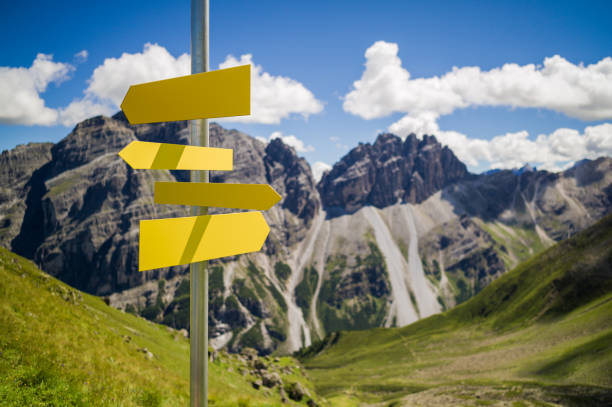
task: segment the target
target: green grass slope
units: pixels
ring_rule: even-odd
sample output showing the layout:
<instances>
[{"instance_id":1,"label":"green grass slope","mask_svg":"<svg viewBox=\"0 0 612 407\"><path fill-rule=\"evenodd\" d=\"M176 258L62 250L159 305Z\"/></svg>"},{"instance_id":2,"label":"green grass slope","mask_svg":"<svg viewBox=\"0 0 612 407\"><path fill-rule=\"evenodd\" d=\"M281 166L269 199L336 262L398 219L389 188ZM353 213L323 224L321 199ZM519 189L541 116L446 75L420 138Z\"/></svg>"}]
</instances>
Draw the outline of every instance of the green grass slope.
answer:
<instances>
[{"instance_id":1,"label":"green grass slope","mask_svg":"<svg viewBox=\"0 0 612 407\"><path fill-rule=\"evenodd\" d=\"M612 216L608 216L589 229L545 251L498 279L469 301L451 310L402 328L346 332L329 336L322 342L301 351L301 358L320 393L339 405L351 405L366 402L399 405L612 405Z\"/></svg>"},{"instance_id":2,"label":"green grass slope","mask_svg":"<svg viewBox=\"0 0 612 407\"><path fill-rule=\"evenodd\" d=\"M38 270L31 262L0 248L0 406L187 406L189 402L188 378L189 374L189 342L176 331L109 307L99 298L81 293ZM220 357L209 365L209 405L214 406L233 405L246 406L283 405L278 388L255 390L251 384L255 379L241 357L222 352ZM278 370L285 384L299 382L313 394L312 386L295 365L295 360L287 357L276 362L273 367L271 359L262 359L270 370ZM289 399L289 405L298 405ZM306 404L306 397L299 405Z\"/></svg>"}]
</instances>

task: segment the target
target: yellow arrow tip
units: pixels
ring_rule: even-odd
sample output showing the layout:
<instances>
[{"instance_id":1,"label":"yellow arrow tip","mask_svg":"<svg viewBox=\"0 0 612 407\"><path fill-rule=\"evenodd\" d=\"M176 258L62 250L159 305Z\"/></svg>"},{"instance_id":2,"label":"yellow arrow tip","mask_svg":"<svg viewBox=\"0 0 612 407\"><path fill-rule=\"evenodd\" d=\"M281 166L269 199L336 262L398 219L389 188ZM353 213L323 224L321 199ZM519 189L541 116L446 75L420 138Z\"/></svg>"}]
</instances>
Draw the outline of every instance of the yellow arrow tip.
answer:
<instances>
[{"instance_id":1,"label":"yellow arrow tip","mask_svg":"<svg viewBox=\"0 0 612 407\"><path fill-rule=\"evenodd\" d=\"M124 97L120 106L120 107L129 123L132 124L138 124L133 122L130 118L131 115L130 110L131 109L129 101L131 96L133 93L133 86L130 86Z\"/></svg>"},{"instance_id":2,"label":"yellow arrow tip","mask_svg":"<svg viewBox=\"0 0 612 407\"><path fill-rule=\"evenodd\" d=\"M268 185L269 190L270 188L272 201L270 207L270 208L277 204L282 198L281 196L272 186Z\"/></svg>"},{"instance_id":3,"label":"yellow arrow tip","mask_svg":"<svg viewBox=\"0 0 612 407\"><path fill-rule=\"evenodd\" d=\"M133 155L134 151L137 147L138 143L140 143L140 141L133 141L130 143L121 150L118 154L126 163L127 164L134 169L135 169L132 160L133 162Z\"/></svg>"}]
</instances>

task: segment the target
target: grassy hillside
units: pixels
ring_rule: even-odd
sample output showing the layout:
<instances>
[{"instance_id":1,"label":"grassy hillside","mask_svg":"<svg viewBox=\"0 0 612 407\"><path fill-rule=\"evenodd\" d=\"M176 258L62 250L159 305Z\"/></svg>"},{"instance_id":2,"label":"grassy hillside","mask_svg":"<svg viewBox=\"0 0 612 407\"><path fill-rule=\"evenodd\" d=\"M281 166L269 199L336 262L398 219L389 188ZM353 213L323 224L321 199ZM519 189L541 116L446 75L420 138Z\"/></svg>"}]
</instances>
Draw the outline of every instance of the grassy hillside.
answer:
<instances>
[{"instance_id":1,"label":"grassy hillside","mask_svg":"<svg viewBox=\"0 0 612 407\"><path fill-rule=\"evenodd\" d=\"M77 291L38 270L31 262L0 248L0 406L188 406L189 342L177 331L111 308L100 299ZM209 364L209 403L213 406L234 405L245 406L282 405L279 387L269 389L262 386L257 390L250 384L258 378L253 373L252 362L246 362L244 358L222 352L215 362ZM288 394L292 383L299 383L313 394L312 386L295 364L295 360L287 357L276 360L269 358L255 359L266 365L267 372L279 372ZM299 405L306 405L306 396ZM289 399L288 405L298 405Z\"/></svg>"},{"instance_id":2,"label":"grassy hillside","mask_svg":"<svg viewBox=\"0 0 612 407\"><path fill-rule=\"evenodd\" d=\"M345 332L329 336L322 342L302 351L301 357L320 393L338 405L352 405L361 402L384 402L389 405L612 405L612 216L608 216L589 229L525 262L490 285L469 301L445 313L428 318L403 328Z\"/></svg>"}]
</instances>

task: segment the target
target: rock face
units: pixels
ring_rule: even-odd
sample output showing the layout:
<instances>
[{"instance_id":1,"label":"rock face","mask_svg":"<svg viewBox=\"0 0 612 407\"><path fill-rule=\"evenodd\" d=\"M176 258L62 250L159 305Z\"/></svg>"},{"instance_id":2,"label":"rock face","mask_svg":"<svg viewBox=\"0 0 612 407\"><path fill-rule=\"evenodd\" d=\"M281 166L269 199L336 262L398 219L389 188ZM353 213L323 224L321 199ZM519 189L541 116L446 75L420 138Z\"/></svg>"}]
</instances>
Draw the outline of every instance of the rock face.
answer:
<instances>
[{"instance_id":1,"label":"rock face","mask_svg":"<svg viewBox=\"0 0 612 407\"><path fill-rule=\"evenodd\" d=\"M403 141L393 134L380 134L374 144L361 144L352 150L337 163L323 177L318 186L323 204L328 209L336 208L348 212L354 212L364 206L371 205L381 208L400 202L419 203L443 187L466 177L468 173L464 164L459 161L448 147L440 145L433 136L425 136L420 141L413 133Z\"/></svg>"},{"instance_id":2,"label":"rock face","mask_svg":"<svg viewBox=\"0 0 612 407\"><path fill-rule=\"evenodd\" d=\"M10 243L19 232L22 224L26 207L26 198L31 188L30 180L34 172L50 160L53 143L30 143L26 145L20 145L9 151L3 151L0 157L0 245L10 248Z\"/></svg>"},{"instance_id":3,"label":"rock face","mask_svg":"<svg viewBox=\"0 0 612 407\"><path fill-rule=\"evenodd\" d=\"M538 225L540 230L536 232L542 236L546 235L554 241L558 241L592 224L609 212L612 207L612 159L603 157L596 160L585 160L564 172L552 173L545 171L526 170L516 171L506 170L478 176L464 182L451 185L443 191L444 196L463 208L465 212L471 216L478 217L486 221L499 220L511 225L529 226Z\"/></svg>"},{"instance_id":4,"label":"rock face","mask_svg":"<svg viewBox=\"0 0 612 407\"><path fill-rule=\"evenodd\" d=\"M138 227L140 219L184 216L188 214L186 207L152 204L154 181L188 180L188 172L131 170L116 154L131 141L138 140L177 143L186 143L188 136L187 122L181 122L152 125L130 126L121 113L113 118L98 116L78 124L68 136L52 147L48 145L38 146L38 155L29 154L34 162L7 166L2 180L13 178L23 183L27 176L26 168L39 167L28 182L30 186L25 203L25 220L19 232L12 241L12 250L34 260L49 273L78 288L94 294L105 295L140 285L149 279L169 278L184 271L186 267L177 267L142 273L138 273ZM281 207L270 212L276 220L271 224L275 238L269 244L278 246L268 251L277 251L300 238L299 230L304 230L320 206L307 163L289 147L281 143L266 147L262 143L236 131L228 131L213 123L211 127L211 145L234 149L235 172L212 174L213 181L231 182L272 183L285 197ZM3 155L3 159L17 161L16 157L24 155L23 149L16 149ZM293 233L287 233L287 225L293 225Z\"/></svg>"},{"instance_id":5,"label":"rock face","mask_svg":"<svg viewBox=\"0 0 612 407\"><path fill-rule=\"evenodd\" d=\"M279 194L286 197L282 203L282 207L287 209L292 213L304 220L308 226L319 209L319 202L316 198L316 193L311 170L309 165L304 158L298 158L292 149L277 138L271 141L266 148L266 155L264 159L266 170L267 179L275 181Z\"/></svg>"},{"instance_id":6,"label":"rock face","mask_svg":"<svg viewBox=\"0 0 612 407\"><path fill-rule=\"evenodd\" d=\"M118 151L136 138L133 131L112 118L98 116L78 124L72 132L52 148L50 161L38 170L31 180L32 188L27 197L27 207L23 225L19 234L12 242L13 249L18 253L35 260L43 269L73 286L91 293L102 295L141 284L148 279L158 277L160 273L139 273L137 269L138 254L138 220L147 218L183 215L184 211L154 207L151 202L155 177L151 172L133 171L117 155ZM156 179L171 179L171 175L166 172ZM166 275L167 269L160 274Z\"/></svg>"}]
</instances>

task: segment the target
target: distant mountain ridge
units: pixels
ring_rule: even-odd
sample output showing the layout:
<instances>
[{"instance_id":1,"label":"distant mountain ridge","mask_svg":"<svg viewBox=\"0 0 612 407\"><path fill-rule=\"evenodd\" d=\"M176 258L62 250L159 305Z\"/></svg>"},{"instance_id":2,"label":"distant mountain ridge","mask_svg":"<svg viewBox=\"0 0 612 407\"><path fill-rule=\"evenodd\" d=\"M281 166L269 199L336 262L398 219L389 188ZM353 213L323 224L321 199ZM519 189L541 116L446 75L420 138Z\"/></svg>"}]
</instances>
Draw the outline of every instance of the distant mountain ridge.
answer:
<instances>
[{"instance_id":1,"label":"distant mountain ridge","mask_svg":"<svg viewBox=\"0 0 612 407\"><path fill-rule=\"evenodd\" d=\"M265 144L247 135L212 123L210 128L211 146L234 149L234 172L212 172L212 182L270 183L284 199L264 215L272 230L262 252L210 262L210 317L212 343L237 350L248 344L265 353L278 348L292 352L333 330L404 325L465 301L522 260L592 224L612 209L612 158L584 162L562 173L505 170L481 175L470 174L448 147L443 147L433 136L401 138L382 133L373 144L361 144L350 151L316 185L308 163L278 138ZM0 243L29 258L51 274L76 287L98 295L108 295L113 306L130 309L178 328L187 327L189 300L185 295L186 265L141 273L137 272L138 220L188 215L187 207L153 204L154 181L188 181L188 171L134 171L117 156L118 151L133 140L186 144L188 140L187 122L178 122L130 126L121 112L111 118L100 116L83 121L58 144L32 144L1 153L0 183Z\"/></svg>"}]
</instances>

